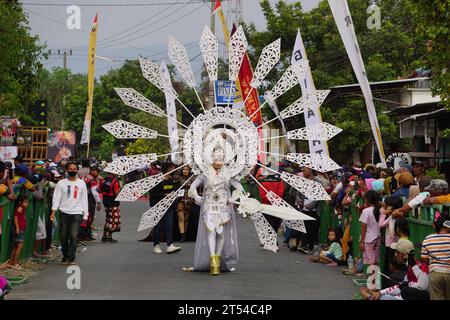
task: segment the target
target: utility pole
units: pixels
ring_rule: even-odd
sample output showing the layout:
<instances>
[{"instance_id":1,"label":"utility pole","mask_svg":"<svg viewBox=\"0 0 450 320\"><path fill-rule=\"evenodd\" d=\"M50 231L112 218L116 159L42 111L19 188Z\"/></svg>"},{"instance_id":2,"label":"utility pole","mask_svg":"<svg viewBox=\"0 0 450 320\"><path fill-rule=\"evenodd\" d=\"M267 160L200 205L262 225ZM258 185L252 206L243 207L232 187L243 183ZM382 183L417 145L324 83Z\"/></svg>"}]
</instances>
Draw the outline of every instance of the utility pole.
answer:
<instances>
[{"instance_id":1,"label":"utility pole","mask_svg":"<svg viewBox=\"0 0 450 320\"><path fill-rule=\"evenodd\" d=\"M63 60L63 66L66 70L67 66L67 53L68 52L64 51Z\"/></svg>"},{"instance_id":2,"label":"utility pole","mask_svg":"<svg viewBox=\"0 0 450 320\"><path fill-rule=\"evenodd\" d=\"M213 108L215 104L214 97L214 83L213 81L209 81L209 102L207 106L208 109L212 109ZM215 15L213 15L215 4L215 0L211 0L211 12L210 29L213 34L215 34ZM206 64L205 67L206 69Z\"/></svg>"},{"instance_id":3,"label":"utility pole","mask_svg":"<svg viewBox=\"0 0 450 320\"><path fill-rule=\"evenodd\" d=\"M68 55L72 56L72 50L60 52L63 50L59 49L58 48L57 53L52 53L51 49L49 53L51 55L56 55L60 56L62 52L63 58L63 67L66 68L68 67L67 62Z\"/></svg>"},{"instance_id":4,"label":"utility pole","mask_svg":"<svg viewBox=\"0 0 450 320\"><path fill-rule=\"evenodd\" d=\"M242 11L241 0L232 0L231 7L230 9L232 17L233 22L238 26L242 19Z\"/></svg>"}]
</instances>

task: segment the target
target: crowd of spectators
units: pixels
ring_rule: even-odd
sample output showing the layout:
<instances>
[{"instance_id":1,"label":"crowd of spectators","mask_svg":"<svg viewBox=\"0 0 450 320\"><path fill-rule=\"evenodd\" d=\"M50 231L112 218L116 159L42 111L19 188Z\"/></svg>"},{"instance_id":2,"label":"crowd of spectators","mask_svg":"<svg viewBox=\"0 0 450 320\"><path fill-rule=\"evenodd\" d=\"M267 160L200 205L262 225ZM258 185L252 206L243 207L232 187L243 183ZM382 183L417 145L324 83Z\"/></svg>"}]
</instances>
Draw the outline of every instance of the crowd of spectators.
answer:
<instances>
[{"instance_id":1,"label":"crowd of spectators","mask_svg":"<svg viewBox=\"0 0 450 320\"><path fill-rule=\"evenodd\" d=\"M306 233L289 228L281 219L266 215L267 220L274 229L284 234L283 246L289 251L309 256L310 261L332 267L345 266L344 274L359 275L371 265L379 265L383 256L382 288L360 288L362 298L371 300L432 299L450 299L450 219L448 215L450 196L445 178L428 176L424 162L416 161L410 165L403 163L396 169L369 164L363 167L359 162L352 162L336 171L324 173L286 161L277 167L275 173L258 162L250 176L243 180L257 193L263 203L269 203L264 190L272 191L289 203L293 207L315 219L304 222ZM61 207L55 206L55 198L60 199L61 195L55 194L57 183L63 180L81 181L87 192L87 215L84 211L76 228L76 243L83 245L94 240L95 228L93 224L95 213L104 207L106 215L101 242L117 243L112 234L120 231L120 203L114 200L124 183L112 173L102 173L102 165L97 161L84 159L78 162L64 160L57 164L49 160L36 162L29 166L18 156L13 166L9 163L0 162L0 194L8 201L14 202L14 220L10 227L13 243L10 259L3 264L1 268L21 269L20 256L27 227L26 212L30 200L46 200L53 204L46 219L39 216L33 249L33 257L44 257L52 247L52 240L57 227L53 211ZM199 208L185 192L177 200L165 216L144 241L154 241L154 253L161 253L160 240L167 241L167 253L179 252L181 248L174 245L174 240L185 241L195 241ZM188 189L192 172L188 166L176 168L171 162L154 162L147 170L134 172L125 177L125 181L136 180L144 176L153 176L164 172L165 181L149 192L150 208L167 194L184 184L184 189ZM339 222L327 230L327 243L319 243L319 230L321 225L323 201L312 200L279 178L282 171L320 183L331 197L326 206L332 208L332 215ZM420 206L443 205L434 211L432 221L435 232L427 236L420 245L411 242L411 229L408 217L421 218L414 213ZM350 232L352 215L348 213L356 206L358 211L358 222L361 228L360 238L353 239ZM61 231L62 252L73 251L73 233ZM63 264L75 263L73 255L63 257ZM353 251L355 241L362 254L358 257ZM416 260L415 255L420 251L421 260ZM70 164L76 165L68 170Z\"/></svg>"},{"instance_id":2,"label":"crowd of spectators","mask_svg":"<svg viewBox=\"0 0 450 320\"><path fill-rule=\"evenodd\" d=\"M328 230L327 243L319 243L319 232L321 217L321 201L311 200L295 188L282 181L279 174L274 174L260 165L252 174L262 185L257 189L264 203L265 189L276 193L296 209L316 219L315 221L305 221L306 234L289 228L281 219L265 216L273 228L284 233L284 247L293 252L310 255L310 262L320 262L330 267L347 266L342 272L349 275L368 276L364 273L370 265L379 265L382 256L384 268L380 270L381 286L375 289L361 288L361 296L365 299L450 299L450 219L448 214L450 203L448 184L443 173L440 177L427 176L427 169L425 163L416 160L410 165L400 161L398 168L383 168L381 164L363 166L358 162L352 162L336 171L323 173L286 161L279 164L279 172L285 171L320 183L329 194L332 199L325 205L332 208L332 216L338 221L337 226ZM422 243L412 243L410 222L409 218L414 217L425 223L431 222L435 231L424 239ZM352 215L350 213L352 206L357 208L361 232L359 239L353 239L350 232ZM440 205L435 208L431 221L427 221L419 206ZM353 253L354 241L362 254L359 258ZM420 253L421 259L416 261L414 254ZM247 179L250 184L258 185L251 179ZM271 179L271 183L263 182Z\"/></svg>"}]
</instances>

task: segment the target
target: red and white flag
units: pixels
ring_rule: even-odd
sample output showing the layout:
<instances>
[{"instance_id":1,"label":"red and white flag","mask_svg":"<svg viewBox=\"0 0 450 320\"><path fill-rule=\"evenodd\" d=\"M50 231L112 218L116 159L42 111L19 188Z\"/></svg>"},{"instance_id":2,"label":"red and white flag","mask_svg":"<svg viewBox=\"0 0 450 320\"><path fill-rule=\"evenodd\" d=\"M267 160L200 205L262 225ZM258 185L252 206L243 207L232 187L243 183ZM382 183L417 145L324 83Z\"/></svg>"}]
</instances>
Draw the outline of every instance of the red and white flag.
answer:
<instances>
[{"instance_id":1,"label":"red and white flag","mask_svg":"<svg viewBox=\"0 0 450 320\"><path fill-rule=\"evenodd\" d=\"M222 8L221 5L221 4L220 0L216 0L214 9L212 13L212 15L215 15L217 12L218 11Z\"/></svg>"}]
</instances>

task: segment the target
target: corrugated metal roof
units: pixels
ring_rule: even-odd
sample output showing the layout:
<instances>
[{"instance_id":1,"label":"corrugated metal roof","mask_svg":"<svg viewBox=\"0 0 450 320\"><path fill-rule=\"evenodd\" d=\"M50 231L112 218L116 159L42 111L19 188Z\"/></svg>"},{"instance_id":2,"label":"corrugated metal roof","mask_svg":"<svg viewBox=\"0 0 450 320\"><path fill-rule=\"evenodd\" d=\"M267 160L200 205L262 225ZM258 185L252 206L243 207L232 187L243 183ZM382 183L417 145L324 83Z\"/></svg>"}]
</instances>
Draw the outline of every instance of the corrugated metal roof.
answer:
<instances>
[{"instance_id":1,"label":"corrugated metal roof","mask_svg":"<svg viewBox=\"0 0 450 320\"><path fill-rule=\"evenodd\" d=\"M402 120L398 121L398 123L400 123L411 120L423 119L434 118L438 116L446 114L446 115L450 115L450 113L444 108L443 108L429 112L417 114L412 115Z\"/></svg>"}]
</instances>

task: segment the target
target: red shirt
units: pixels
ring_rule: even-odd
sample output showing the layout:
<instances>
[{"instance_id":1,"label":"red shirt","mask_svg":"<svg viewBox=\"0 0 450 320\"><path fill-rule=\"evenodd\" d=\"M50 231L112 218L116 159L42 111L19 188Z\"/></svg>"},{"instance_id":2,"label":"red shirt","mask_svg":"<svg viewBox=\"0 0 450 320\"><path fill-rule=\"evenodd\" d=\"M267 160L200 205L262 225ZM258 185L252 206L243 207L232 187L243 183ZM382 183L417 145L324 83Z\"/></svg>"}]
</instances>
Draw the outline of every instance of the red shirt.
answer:
<instances>
[{"instance_id":1,"label":"red shirt","mask_svg":"<svg viewBox=\"0 0 450 320\"><path fill-rule=\"evenodd\" d=\"M277 182L265 181L260 183L262 184L261 185L269 191L271 191L280 197L283 198L284 190L284 185L282 181ZM261 198L261 202L264 204L270 204L270 202L267 197L267 195L263 188L259 187L260 196Z\"/></svg>"},{"instance_id":2,"label":"red shirt","mask_svg":"<svg viewBox=\"0 0 450 320\"><path fill-rule=\"evenodd\" d=\"M18 218L19 228L20 231L24 231L25 232L27 224L26 219L26 208L25 208L22 206L17 206L15 210L14 216Z\"/></svg>"}]
</instances>

